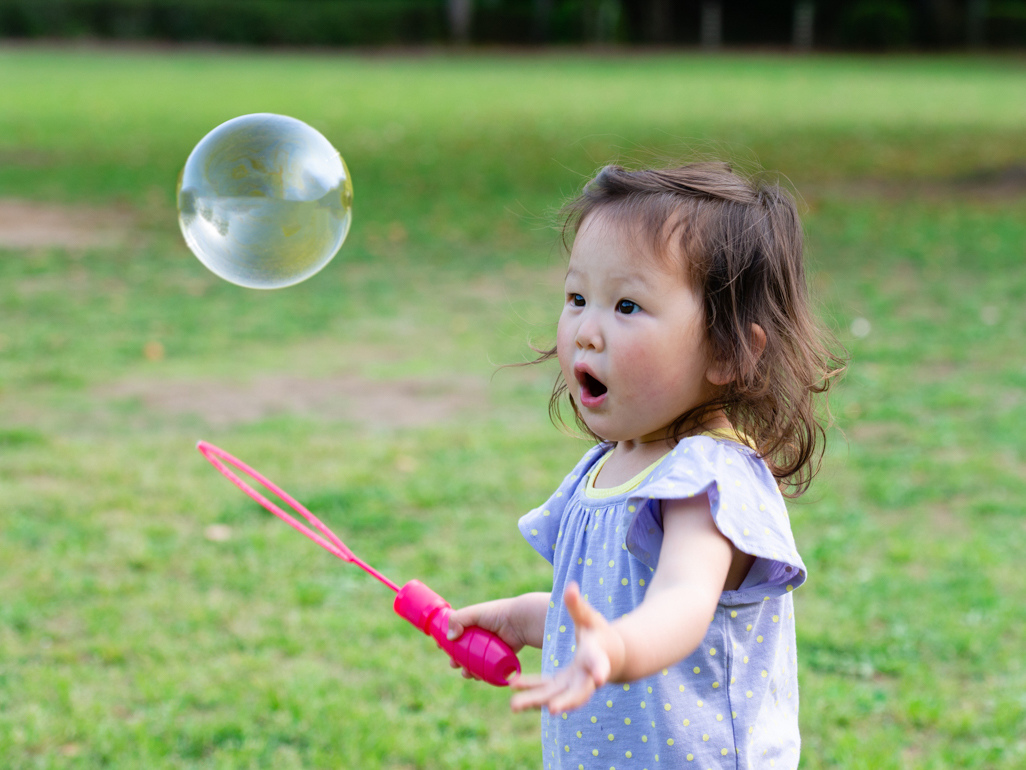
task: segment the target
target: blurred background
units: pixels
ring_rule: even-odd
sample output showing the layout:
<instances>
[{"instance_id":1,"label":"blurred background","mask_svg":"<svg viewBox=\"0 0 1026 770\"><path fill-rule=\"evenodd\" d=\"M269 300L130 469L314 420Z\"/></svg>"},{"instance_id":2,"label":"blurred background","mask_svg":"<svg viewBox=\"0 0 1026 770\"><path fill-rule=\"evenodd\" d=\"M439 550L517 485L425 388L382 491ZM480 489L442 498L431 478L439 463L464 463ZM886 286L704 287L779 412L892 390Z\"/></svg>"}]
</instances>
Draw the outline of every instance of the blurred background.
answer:
<instances>
[{"instance_id":1,"label":"blurred background","mask_svg":"<svg viewBox=\"0 0 1026 770\"><path fill-rule=\"evenodd\" d=\"M398 582L421 578L456 605L551 587L551 569L516 533L517 517L546 498L589 445L552 427L545 411L556 368L497 369L553 342L565 263L554 212L604 163L660 164L714 156L774 171L801 199L811 283L823 321L851 354L851 369L831 397L832 426L822 470L808 494L790 506L792 526L811 577L796 596L805 768L1020 768L1026 765L1026 576L1026 357L1026 1L874 0L829 3L511 0L180 0L0 0L0 768L522 768L540 764L537 714L510 715L507 693L460 679L429 641L391 613L391 593L249 503L194 451L197 439L214 441L277 481L321 516L360 556ZM188 251L178 230L174 183L192 147L218 123L257 110L289 114L317 127L344 155L355 183L354 227L335 261L305 283L281 291L247 291L214 278ZM537 651L524 652L525 669L538 668Z\"/></svg>"},{"instance_id":2,"label":"blurred background","mask_svg":"<svg viewBox=\"0 0 1026 770\"><path fill-rule=\"evenodd\" d=\"M118 40L210 41L253 44L332 45L401 45L452 42L483 44L560 44L573 43L701 45L710 48L726 45L885 49L903 48L938 49L993 46L1018 47L1026 46L1026 3L1019 0L761 0L457 0L1 0L0 5L0 35L17 38L90 36Z\"/></svg>"}]
</instances>

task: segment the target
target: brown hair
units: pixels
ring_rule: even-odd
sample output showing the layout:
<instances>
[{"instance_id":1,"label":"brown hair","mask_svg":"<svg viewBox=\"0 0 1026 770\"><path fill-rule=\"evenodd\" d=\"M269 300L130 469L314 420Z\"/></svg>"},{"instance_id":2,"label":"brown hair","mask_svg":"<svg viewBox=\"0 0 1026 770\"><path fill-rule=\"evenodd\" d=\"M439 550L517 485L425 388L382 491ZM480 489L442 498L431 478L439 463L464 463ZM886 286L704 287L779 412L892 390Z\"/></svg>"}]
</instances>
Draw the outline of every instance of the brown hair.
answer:
<instances>
[{"instance_id":1,"label":"brown hair","mask_svg":"<svg viewBox=\"0 0 1026 770\"><path fill-rule=\"evenodd\" d=\"M561 210L563 242L578 231L587 217L598 210L630 224L649 237L658 254L675 237L687 264L683 266L692 285L702 296L712 354L736 375L733 382L721 388L716 398L679 416L672 425L673 438L679 442L688 426L701 425L704 414L722 408L739 436L747 436L772 471L786 496L796 497L806 491L820 464L826 433L815 403L846 367L846 354L816 322L811 309L803 262L803 232L794 198L778 184L740 175L727 163L702 162L664 169L630 171L616 165L606 166ZM586 426L561 374L553 390L548 411L554 422L562 422L558 403L566 394L580 429L599 440ZM766 345L761 354L753 348L751 330L753 322L766 331ZM531 363L541 363L557 356L555 346Z\"/></svg>"}]
</instances>

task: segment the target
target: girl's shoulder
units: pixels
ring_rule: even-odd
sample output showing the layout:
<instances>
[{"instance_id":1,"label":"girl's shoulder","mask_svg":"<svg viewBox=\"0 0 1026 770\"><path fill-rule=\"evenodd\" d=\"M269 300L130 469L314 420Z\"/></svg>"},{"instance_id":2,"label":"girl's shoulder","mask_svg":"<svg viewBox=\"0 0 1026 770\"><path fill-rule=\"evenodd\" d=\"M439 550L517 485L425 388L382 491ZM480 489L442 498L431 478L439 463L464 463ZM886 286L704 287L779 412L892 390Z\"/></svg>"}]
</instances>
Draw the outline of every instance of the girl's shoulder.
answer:
<instances>
[{"instance_id":1,"label":"girl's shoulder","mask_svg":"<svg viewBox=\"0 0 1026 770\"><path fill-rule=\"evenodd\" d=\"M591 471L606 453L612 448L611 444L603 442L588 449L572 470L546 501L520 518L518 526L523 536L543 556L552 563L556 542L561 532L561 523L565 512L578 497L580 488L586 483Z\"/></svg>"},{"instance_id":2,"label":"girl's shoulder","mask_svg":"<svg viewBox=\"0 0 1026 770\"><path fill-rule=\"evenodd\" d=\"M695 436L682 440L628 497L620 513L625 545L630 553L653 569L657 566L662 544L662 506L665 502L706 496L716 527L738 550L758 557L752 573L760 576L757 585L763 594L769 595L792 591L806 580L806 570L796 547L785 502L776 479L757 451L737 438L717 434ZM757 583L746 580L746 584L754 588ZM736 600L751 600L750 595Z\"/></svg>"}]
</instances>

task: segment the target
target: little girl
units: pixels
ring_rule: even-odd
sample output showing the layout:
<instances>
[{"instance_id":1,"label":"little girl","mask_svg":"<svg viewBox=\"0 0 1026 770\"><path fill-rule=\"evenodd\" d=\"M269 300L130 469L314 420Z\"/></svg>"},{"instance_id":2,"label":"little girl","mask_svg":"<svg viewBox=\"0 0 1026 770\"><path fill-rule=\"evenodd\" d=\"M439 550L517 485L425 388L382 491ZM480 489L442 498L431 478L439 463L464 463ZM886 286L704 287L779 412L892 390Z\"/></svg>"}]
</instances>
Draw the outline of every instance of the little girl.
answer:
<instances>
[{"instance_id":1,"label":"little girl","mask_svg":"<svg viewBox=\"0 0 1026 770\"><path fill-rule=\"evenodd\" d=\"M796 497L809 486L825 437L812 402L844 368L812 318L802 260L802 232L794 201L785 191L740 177L726 164L698 163L672 169L633 171L607 166L566 209L564 233L575 233L555 349L544 351L538 361L557 357L562 371L550 405L554 413L566 393L580 426L597 441L545 503L519 520L520 532L554 567L553 590L468 606L449 615L449 637L455 639L471 624L493 630L516 651L527 645L542 648L543 675L518 678L512 709L542 708L543 759L546 768L796 768L799 762L798 695L792 591L806 581L806 569L795 547L782 492Z\"/></svg>"}]
</instances>

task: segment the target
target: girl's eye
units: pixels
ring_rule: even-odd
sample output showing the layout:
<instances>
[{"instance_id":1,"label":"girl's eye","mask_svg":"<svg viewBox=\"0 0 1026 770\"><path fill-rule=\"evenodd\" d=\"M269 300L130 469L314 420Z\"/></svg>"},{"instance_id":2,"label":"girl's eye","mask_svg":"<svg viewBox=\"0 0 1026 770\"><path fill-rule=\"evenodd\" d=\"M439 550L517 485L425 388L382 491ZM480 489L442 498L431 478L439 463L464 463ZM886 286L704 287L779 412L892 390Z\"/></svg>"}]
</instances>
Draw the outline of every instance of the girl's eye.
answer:
<instances>
[{"instance_id":1,"label":"girl's eye","mask_svg":"<svg viewBox=\"0 0 1026 770\"><path fill-rule=\"evenodd\" d=\"M585 299L582 295L578 294L570 294L569 296L571 304L576 307L581 307L585 306Z\"/></svg>"},{"instance_id":2,"label":"girl's eye","mask_svg":"<svg viewBox=\"0 0 1026 770\"><path fill-rule=\"evenodd\" d=\"M637 313L641 308L634 302L630 300L625 299L618 301L616 308L618 312L628 315Z\"/></svg>"}]
</instances>

